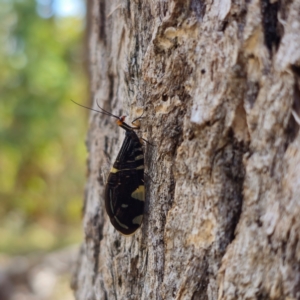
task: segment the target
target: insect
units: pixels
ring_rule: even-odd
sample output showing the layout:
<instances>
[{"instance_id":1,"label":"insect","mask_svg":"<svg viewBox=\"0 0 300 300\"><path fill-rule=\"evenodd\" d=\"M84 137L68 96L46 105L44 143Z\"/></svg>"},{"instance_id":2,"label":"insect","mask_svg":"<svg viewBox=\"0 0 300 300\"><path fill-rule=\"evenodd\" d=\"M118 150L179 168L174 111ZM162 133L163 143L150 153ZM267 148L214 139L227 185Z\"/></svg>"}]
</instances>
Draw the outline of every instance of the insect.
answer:
<instances>
[{"instance_id":1,"label":"insect","mask_svg":"<svg viewBox=\"0 0 300 300\"><path fill-rule=\"evenodd\" d=\"M116 118L116 124L120 127L125 130L125 138L113 166L110 171L105 188L105 203L106 211L114 228L124 235L131 235L141 226L143 218L145 196L144 175L144 157L141 140L138 137L134 130L139 129L139 126L132 127L125 123L125 116L119 117L103 109L98 105L100 111L88 108L92 110L108 116ZM89 108L84 106L82 107Z\"/></svg>"}]
</instances>

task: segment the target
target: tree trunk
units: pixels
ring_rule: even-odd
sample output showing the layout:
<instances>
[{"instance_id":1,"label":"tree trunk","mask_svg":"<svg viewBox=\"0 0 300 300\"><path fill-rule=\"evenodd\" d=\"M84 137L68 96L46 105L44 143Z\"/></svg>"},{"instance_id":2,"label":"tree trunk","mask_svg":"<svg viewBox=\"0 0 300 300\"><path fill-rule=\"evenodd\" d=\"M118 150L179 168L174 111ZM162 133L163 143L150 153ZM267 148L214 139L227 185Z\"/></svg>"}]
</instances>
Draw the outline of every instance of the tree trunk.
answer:
<instances>
[{"instance_id":1,"label":"tree trunk","mask_svg":"<svg viewBox=\"0 0 300 300\"><path fill-rule=\"evenodd\" d=\"M124 138L124 131L116 126L114 119L92 112L87 145L89 151L88 172L83 218L85 240L79 257L73 283L77 300L109 299L300 299L300 183L299 178L300 150L299 125L300 103L300 0L283 1L255 0L233 2L229 0L204 1L200 0L121 1L113 0L93 0L91 6L90 54L91 88L95 110L97 99L100 106L117 115L126 115L132 120L144 113L138 135L150 142L144 144L146 179L146 195L144 220L141 228L132 236L126 237L117 232L111 224L104 208L104 190L108 156L112 165Z\"/></svg>"}]
</instances>

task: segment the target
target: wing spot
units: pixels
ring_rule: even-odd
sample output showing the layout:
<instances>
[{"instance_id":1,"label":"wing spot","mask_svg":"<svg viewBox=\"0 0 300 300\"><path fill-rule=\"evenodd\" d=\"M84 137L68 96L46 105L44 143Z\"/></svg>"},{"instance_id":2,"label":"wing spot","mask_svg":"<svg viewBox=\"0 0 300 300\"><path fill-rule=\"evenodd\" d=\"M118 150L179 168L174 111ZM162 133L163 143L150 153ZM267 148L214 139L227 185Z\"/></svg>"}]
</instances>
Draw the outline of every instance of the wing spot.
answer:
<instances>
[{"instance_id":1,"label":"wing spot","mask_svg":"<svg viewBox=\"0 0 300 300\"><path fill-rule=\"evenodd\" d=\"M122 204L121 207L126 208L129 206L126 204Z\"/></svg>"},{"instance_id":2,"label":"wing spot","mask_svg":"<svg viewBox=\"0 0 300 300\"><path fill-rule=\"evenodd\" d=\"M143 201L145 200L145 189L144 185L140 185L131 195L131 197L138 200Z\"/></svg>"},{"instance_id":3,"label":"wing spot","mask_svg":"<svg viewBox=\"0 0 300 300\"><path fill-rule=\"evenodd\" d=\"M142 223L143 215L138 215L140 216L135 217L132 221L133 224L137 224L140 225Z\"/></svg>"},{"instance_id":4,"label":"wing spot","mask_svg":"<svg viewBox=\"0 0 300 300\"><path fill-rule=\"evenodd\" d=\"M124 171L133 170L129 168L127 169L123 169L119 170L119 169L112 168L110 172L113 173L115 173Z\"/></svg>"},{"instance_id":5,"label":"wing spot","mask_svg":"<svg viewBox=\"0 0 300 300\"><path fill-rule=\"evenodd\" d=\"M110 173L113 173L114 174L118 172L119 170L113 167L112 167L110 171Z\"/></svg>"}]
</instances>

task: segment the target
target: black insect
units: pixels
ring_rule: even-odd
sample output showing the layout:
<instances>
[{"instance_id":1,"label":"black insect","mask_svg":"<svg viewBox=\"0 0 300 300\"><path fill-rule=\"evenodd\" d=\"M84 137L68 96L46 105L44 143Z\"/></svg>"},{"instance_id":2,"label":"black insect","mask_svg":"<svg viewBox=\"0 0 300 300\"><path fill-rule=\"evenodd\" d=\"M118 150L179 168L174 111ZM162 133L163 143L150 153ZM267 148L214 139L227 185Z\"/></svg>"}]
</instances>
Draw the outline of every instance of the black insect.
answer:
<instances>
[{"instance_id":1,"label":"black insect","mask_svg":"<svg viewBox=\"0 0 300 300\"><path fill-rule=\"evenodd\" d=\"M125 138L115 162L108 177L105 190L105 202L106 210L114 227L124 235L129 235L135 232L141 225L143 216L145 196L144 177L144 158L141 141L133 130L139 127L132 127L124 122L124 117L120 117L117 122L118 125L125 130Z\"/></svg>"},{"instance_id":2,"label":"black insect","mask_svg":"<svg viewBox=\"0 0 300 300\"><path fill-rule=\"evenodd\" d=\"M105 205L107 213L113 226L120 232L125 235L132 235L141 225L143 218L145 196L144 175L144 158L141 140L138 137L134 130L139 129L140 126L132 127L125 123L125 117L119 117L102 109L98 104L98 106L101 111L90 109L117 119L116 124L125 130L125 138L122 145L115 162L112 167L106 183L105 192ZM82 107L89 108L84 106Z\"/></svg>"}]
</instances>

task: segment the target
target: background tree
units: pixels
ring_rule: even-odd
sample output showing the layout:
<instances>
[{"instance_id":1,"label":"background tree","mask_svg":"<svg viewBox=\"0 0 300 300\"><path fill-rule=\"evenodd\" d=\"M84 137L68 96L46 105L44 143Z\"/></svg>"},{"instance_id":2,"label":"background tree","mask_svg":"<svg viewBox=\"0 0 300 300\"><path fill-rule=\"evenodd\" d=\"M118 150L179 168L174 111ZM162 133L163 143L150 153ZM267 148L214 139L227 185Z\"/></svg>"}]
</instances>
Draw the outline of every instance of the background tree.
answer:
<instances>
[{"instance_id":1,"label":"background tree","mask_svg":"<svg viewBox=\"0 0 300 300\"><path fill-rule=\"evenodd\" d=\"M127 114L132 119L145 111L140 135L156 146L145 145L146 170L151 179L147 183L145 218L141 230L131 237L121 236L111 225L105 212L103 197L104 180L101 175L106 159L103 153L110 153L113 161L121 145L124 133L107 117L91 112L88 146L89 151L88 178L83 218L85 238L73 283L77 299L300 299L299 235L300 189L298 170L300 161L298 123L300 96L299 88L300 62L300 2L296 0L287 2L266 0L205 2L192 0L154 1L128 1L122 2L101 0L91 2L89 17L91 21L90 44L91 89L93 97L106 109L118 115Z\"/></svg>"},{"instance_id":2,"label":"background tree","mask_svg":"<svg viewBox=\"0 0 300 300\"><path fill-rule=\"evenodd\" d=\"M63 17L55 15L52 1L38 1L32 0L22 1L14 0L8 1L0 0L0 95L0 203L0 253L17 254L39 250L45 251L79 241L81 236L78 230L83 187L85 150L84 146L85 122L83 114L69 99L85 102L87 93L82 44L83 20L76 16Z\"/></svg>"}]
</instances>

